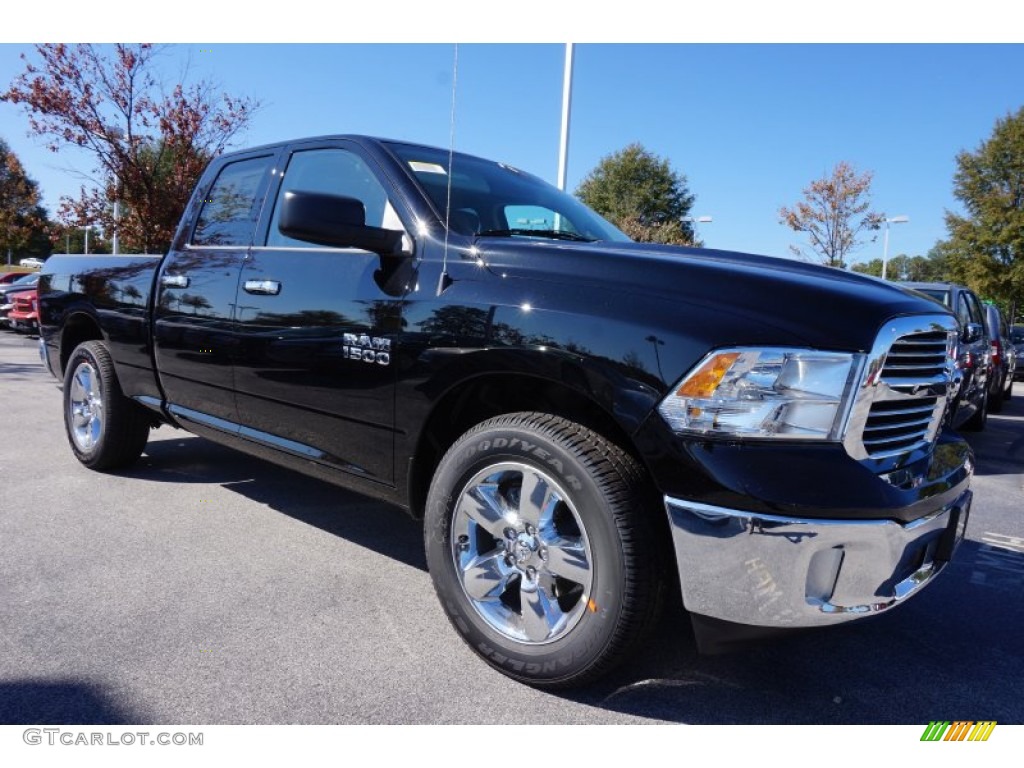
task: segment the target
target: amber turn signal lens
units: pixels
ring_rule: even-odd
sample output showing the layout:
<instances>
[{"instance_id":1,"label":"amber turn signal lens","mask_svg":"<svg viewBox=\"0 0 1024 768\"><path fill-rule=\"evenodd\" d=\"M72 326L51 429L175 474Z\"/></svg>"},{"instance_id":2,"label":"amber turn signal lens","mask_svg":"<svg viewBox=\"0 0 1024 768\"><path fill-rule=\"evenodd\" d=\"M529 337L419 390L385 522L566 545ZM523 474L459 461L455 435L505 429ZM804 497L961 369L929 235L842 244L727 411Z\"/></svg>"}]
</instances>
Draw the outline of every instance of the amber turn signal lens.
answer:
<instances>
[{"instance_id":1,"label":"amber turn signal lens","mask_svg":"<svg viewBox=\"0 0 1024 768\"><path fill-rule=\"evenodd\" d=\"M677 391L677 396L691 398L706 398L711 396L715 391L728 371L739 357L741 353L735 352L717 354L707 360L700 369L690 376Z\"/></svg>"}]
</instances>

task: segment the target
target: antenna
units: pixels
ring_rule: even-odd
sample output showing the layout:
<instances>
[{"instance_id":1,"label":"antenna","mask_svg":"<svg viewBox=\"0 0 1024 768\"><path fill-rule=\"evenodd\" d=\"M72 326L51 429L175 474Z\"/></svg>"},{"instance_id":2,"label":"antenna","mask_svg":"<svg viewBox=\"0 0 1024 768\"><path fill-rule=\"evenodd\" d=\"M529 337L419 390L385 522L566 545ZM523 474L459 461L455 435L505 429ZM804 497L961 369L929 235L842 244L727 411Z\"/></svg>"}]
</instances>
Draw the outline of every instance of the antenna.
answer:
<instances>
[{"instance_id":1,"label":"antenna","mask_svg":"<svg viewBox=\"0 0 1024 768\"><path fill-rule=\"evenodd\" d=\"M445 220L445 232L442 268L437 287L437 296L441 295L445 289L453 283L447 272L447 263L449 244L451 201L455 131L455 118L458 58L458 44L454 43L454 54L451 103L449 158Z\"/></svg>"}]
</instances>

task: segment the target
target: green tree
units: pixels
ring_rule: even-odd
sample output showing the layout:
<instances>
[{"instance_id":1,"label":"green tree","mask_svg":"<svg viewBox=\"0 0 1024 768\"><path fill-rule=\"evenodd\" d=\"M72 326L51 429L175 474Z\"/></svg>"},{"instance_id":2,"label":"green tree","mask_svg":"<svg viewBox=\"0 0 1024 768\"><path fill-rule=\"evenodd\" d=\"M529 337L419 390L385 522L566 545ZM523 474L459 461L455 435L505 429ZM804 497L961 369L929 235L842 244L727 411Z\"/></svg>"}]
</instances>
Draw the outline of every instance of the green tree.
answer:
<instances>
[{"instance_id":1,"label":"green tree","mask_svg":"<svg viewBox=\"0 0 1024 768\"><path fill-rule=\"evenodd\" d=\"M901 254L889 259L887 270L887 277L892 280L921 282L944 281L951 279L946 258L942 253L933 248L927 256L916 255L912 256ZM876 258L869 261L853 265L850 270L858 273L881 277L882 267L882 259Z\"/></svg>"},{"instance_id":2,"label":"green tree","mask_svg":"<svg viewBox=\"0 0 1024 768\"><path fill-rule=\"evenodd\" d=\"M38 184L28 176L19 159L4 141L0 138L0 256L6 262L27 249L46 227L46 211L39 206Z\"/></svg>"},{"instance_id":3,"label":"green tree","mask_svg":"<svg viewBox=\"0 0 1024 768\"><path fill-rule=\"evenodd\" d=\"M882 268L882 259L876 258L869 261L854 264L850 267L851 271L858 273L881 278ZM888 270L891 275L895 275L894 265L895 259L890 259L888 267Z\"/></svg>"},{"instance_id":4,"label":"green tree","mask_svg":"<svg viewBox=\"0 0 1024 768\"><path fill-rule=\"evenodd\" d=\"M840 161L828 175L813 181L803 191L804 198L792 208L782 207L778 213L780 221L795 231L805 233L809 241L806 247L790 246L790 250L797 256L816 259L829 266L845 269L848 257L866 242L875 239L866 237L868 232L878 230L885 218L884 214L870 210L870 186L873 176L869 170L859 175L848 162Z\"/></svg>"},{"instance_id":5,"label":"green tree","mask_svg":"<svg viewBox=\"0 0 1024 768\"><path fill-rule=\"evenodd\" d=\"M669 160L660 158L647 150L640 143L634 143L621 150L605 156L580 184L575 193L580 200L610 221L636 241L684 245L698 245L692 225L681 220L689 213L695 198L688 190L686 176L672 170Z\"/></svg>"},{"instance_id":6,"label":"green tree","mask_svg":"<svg viewBox=\"0 0 1024 768\"><path fill-rule=\"evenodd\" d=\"M991 136L973 152L961 151L956 158L957 168L954 178L954 195L964 208L964 215L947 211L945 219L949 238L938 245L948 256L954 275L984 297L996 301L1015 316L1024 304L1024 106L1015 113L997 120Z\"/></svg>"},{"instance_id":7,"label":"green tree","mask_svg":"<svg viewBox=\"0 0 1024 768\"><path fill-rule=\"evenodd\" d=\"M49 218L47 210L41 206L36 206L32 213L33 227L28 241L20 251L25 255L44 259L50 256L53 251L51 236L53 225Z\"/></svg>"}]
</instances>

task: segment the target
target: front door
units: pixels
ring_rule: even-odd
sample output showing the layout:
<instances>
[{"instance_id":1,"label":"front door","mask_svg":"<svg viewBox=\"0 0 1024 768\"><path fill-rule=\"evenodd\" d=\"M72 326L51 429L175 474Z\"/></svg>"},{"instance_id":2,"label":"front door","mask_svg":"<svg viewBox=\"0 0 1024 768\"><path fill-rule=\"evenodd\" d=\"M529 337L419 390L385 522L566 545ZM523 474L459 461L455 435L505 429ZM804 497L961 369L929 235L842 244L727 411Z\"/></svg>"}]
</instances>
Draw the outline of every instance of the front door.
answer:
<instances>
[{"instance_id":1,"label":"front door","mask_svg":"<svg viewBox=\"0 0 1024 768\"><path fill-rule=\"evenodd\" d=\"M388 484L393 483L394 405L395 374L391 346L402 327L402 296L381 280L381 257L358 249L325 248L286 237L278 229L279 202L287 190L324 192L362 200L368 226L404 229L370 161L343 141L300 147L290 153L262 244L254 247L242 268L235 304L238 336L235 381L242 436L299 456Z\"/></svg>"}]
</instances>

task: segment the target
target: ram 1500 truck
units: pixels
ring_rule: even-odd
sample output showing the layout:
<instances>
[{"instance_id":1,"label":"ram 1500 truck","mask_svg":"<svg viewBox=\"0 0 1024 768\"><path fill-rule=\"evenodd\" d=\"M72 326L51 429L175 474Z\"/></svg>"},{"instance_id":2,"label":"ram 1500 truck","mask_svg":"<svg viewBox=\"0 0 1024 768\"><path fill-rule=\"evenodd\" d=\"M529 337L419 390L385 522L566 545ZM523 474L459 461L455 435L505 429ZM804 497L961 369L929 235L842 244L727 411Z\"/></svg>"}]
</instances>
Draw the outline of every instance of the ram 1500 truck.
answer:
<instances>
[{"instance_id":1,"label":"ram 1500 truck","mask_svg":"<svg viewBox=\"0 0 1024 768\"><path fill-rule=\"evenodd\" d=\"M63 380L64 419L71 449L84 466L103 472L125 467L141 456L151 427L165 423L401 506L424 522L427 563L441 604L457 633L488 663L512 677L539 686L565 686L590 681L632 652L654 621L666 587L677 580L702 648L736 630L811 627L877 614L915 593L943 569L963 535L971 500L972 453L943 423L953 388L955 318L933 302L874 279L785 259L635 243L574 198L511 166L434 148L355 135L286 142L218 157L204 173L166 255L58 257L48 260L40 285L41 351L50 370Z\"/></svg>"}]
</instances>

